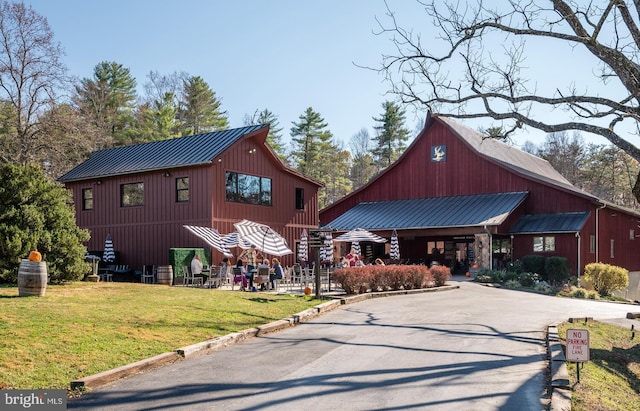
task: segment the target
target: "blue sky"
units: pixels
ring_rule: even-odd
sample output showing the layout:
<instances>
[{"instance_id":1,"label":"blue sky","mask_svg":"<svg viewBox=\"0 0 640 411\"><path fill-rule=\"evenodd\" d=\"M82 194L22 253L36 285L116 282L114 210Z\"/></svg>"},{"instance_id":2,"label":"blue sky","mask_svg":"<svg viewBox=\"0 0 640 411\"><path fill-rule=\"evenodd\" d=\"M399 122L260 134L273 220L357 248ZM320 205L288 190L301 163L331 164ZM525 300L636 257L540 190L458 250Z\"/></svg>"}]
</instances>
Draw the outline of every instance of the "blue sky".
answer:
<instances>
[{"instance_id":1,"label":"blue sky","mask_svg":"<svg viewBox=\"0 0 640 411\"><path fill-rule=\"evenodd\" d=\"M24 0L37 12L47 18L55 36L67 53L63 60L72 74L80 78L92 76L93 69L100 61L115 61L130 69L140 89L150 71L155 70L162 74L182 71L203 77L219 97L233 127L242 126L244 115L267 108L277 115L286 139L292 124L310 106L323 116L334 136L348 148L351 137L365 126L373 137L373 117L380 117L384 100L393 100L394 96L385 94L389 88L382 75L356 66L378 67L383 53L393 51L389 36L372 34L379 29L376 17L388 23L385 3L381 0L262 0L111 0L107 2L80 0ZM401 26L418 28L428 36L428 21L419 4L408 0L388 0L389 6L396 14ZM522 145L527 139L539 143L545 135L535 130L517 135L515 142ZM412 132L426 113L407 110L407 126ZM492 125L488 119L484 122L464 123L474 128Z\"/></svg>"}]
</instances>

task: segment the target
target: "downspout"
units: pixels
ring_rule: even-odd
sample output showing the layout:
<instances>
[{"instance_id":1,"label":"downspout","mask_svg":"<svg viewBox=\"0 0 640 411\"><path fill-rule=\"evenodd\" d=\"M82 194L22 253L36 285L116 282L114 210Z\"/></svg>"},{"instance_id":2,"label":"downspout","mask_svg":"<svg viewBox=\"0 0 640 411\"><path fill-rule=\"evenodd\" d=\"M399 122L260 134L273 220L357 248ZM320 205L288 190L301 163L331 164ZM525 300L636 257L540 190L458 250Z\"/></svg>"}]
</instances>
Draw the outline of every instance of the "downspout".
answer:
<instances>
[{"instance_id":1,"label":"downspout","mask_svg":"<svg viewBox=\"0 0 640 411\"><path fill-rule=\"evenodd\" d=\"M577 241L577 282L578 286L580 286L580 282L581 256L581 247L580 249L581 243L581 237L579 232L576 232L575 234Z\"/></svg>"},{"instance_id":2,"label":"downspout","mask_svg":"<svg viewBox=\"0 0 640 411\"><path fill-rule=\"evenodd\" d=\"M596 207L595 226L595 263L600 262L599 255L599 211L605 208L606 208L606 204L604 204L600 207Z\"/></svg>"},{"instance_id":3,"label":"downspout","mask_svg":"<svg viewBox=\"0 0 640 411\"><path fill-rule=\"evenodd\" d=\"M493 262L492 251L493 249L492 244L492 240L493 240L491 232L488 230L486 225L483 226L485 232L486 232L489 237L489 269L492 270L493 270Z\"/></svg>"}]
</instances>

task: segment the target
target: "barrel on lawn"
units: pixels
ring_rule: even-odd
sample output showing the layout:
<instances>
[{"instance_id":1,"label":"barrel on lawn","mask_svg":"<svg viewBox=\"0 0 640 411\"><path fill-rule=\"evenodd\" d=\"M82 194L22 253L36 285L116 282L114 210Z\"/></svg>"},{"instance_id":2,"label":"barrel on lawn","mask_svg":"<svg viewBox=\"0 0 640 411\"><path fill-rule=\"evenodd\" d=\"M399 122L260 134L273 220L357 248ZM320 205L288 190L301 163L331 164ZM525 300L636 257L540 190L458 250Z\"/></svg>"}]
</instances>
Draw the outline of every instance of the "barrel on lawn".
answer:
<instances>
[{"instance_id":1,"label":"barrel on lawn","mask_svg":"<svg viewBox=\"0 0 640 411\"><path fill-rule=\"evenodd\" d=\"M19 296L44 296L48 278L46 264L45 262L36 262L26 259L22 259L19 267L18 276L18 284Z\"/></svg>"},{"instance_id":2,"label":"barrel on lawn","mask_svg":"<svg viewBox=\"0 0 640 411\"><path fill-rule=\"evenodd\" d=\"M171 265L166 265L168 266L158 266L157 269L157 283L171 286L173 283L173 270Z\"/></svg>"}]
</instances>

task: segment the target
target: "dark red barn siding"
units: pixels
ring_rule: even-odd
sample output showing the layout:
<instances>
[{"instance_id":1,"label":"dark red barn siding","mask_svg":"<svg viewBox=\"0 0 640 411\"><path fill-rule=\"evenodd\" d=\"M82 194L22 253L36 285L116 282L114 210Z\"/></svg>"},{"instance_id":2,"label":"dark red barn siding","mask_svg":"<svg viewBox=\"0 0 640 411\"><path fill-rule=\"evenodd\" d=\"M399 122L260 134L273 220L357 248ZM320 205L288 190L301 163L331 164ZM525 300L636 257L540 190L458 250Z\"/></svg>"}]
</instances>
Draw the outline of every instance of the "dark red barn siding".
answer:
<instances>
[{"instance_id":1,"label":"dark red barn siding","mask_svg":"<svg viewBox=\"0 0 640 411\"><path fill-rule=\"evenodd\" d=\"M337 202L320 211L320 224L327 224L360 203L395 200L487 194L505 192L529 192L526 201L500 226L489 229L493 235L510 238L509 229L525 214L546 214L566 212L588 212L589 216L578 238L575 233L567 234L556 234L556 252L548 255L563 255L568 258L571 272L575 274L578 268L596 260L596 255L590 247L591 236L598 236L598 259L603 262L620 265L630 270L640 270L640 260L636 255L638 240L630 239L630 230L635 228L639 236L638 213L626 212L616 206L616 213L608 209L599 212L599 228L596 229L596 209L603 204L593 196L580 192L569 185L536 175L535 171L508 167L500 160L483 153L468 140L460 135L447 121L435 117L427 121L427 125L401 157L369 183ZM410 237L411 241L401 241L401 255L424 255L423 243L430 236L448 236L460 235L451 230L447 233L438 233L434 229L423 238L416 230L399 235ZM515 235L513 246L513 257L517 258L533 253L533 236ZM431 162L431 148L438 145L446 146L446 162ZM521 158L524 154L516 148L504 146L500 154L507 159L512 155ZM478 234L482 231L469 226L466 232ZM614 240L614 258L610 256L610 240Z\"/></svg>"},{"instance_id":2,"label":"dark red barn siding","mask_svg":"<svg viewBox=\"0 0 640 411\"><path fill-rule=\"evenodd\" d=\"M169 248L208 247L205 243L182 227L186 224L215 227L222 235L234 231L233 223L246 219L268 224L285 237L293 251L303 228L314 228L318 226L317 192L319 184L283 166L272 151L264 143L268 127L262 132L238 141L209 164L158 170L76 182L67 182L66 187L72 191L78 225L90 230L91 238L87 244L88 250L102 250L107 233L112 234L115 249L119 254L120 262L138 270L144 265L165 265L169 263ZM226 171L266 177L272 179L272 206L264 206L234 203L226 200ZM135 182L144 182L144 206L120 207L120 185ZM189 177L189 202L176 202L176 178ZM82 188L93 188L93 210L82 210ZM296 187L303 188L305 195L305 210L296 210ZM212 251L212 260L217 264L223 257L220 252ZM295 258L294 254L282 257L283 264L292 264Z\"/></svg>"}]
</instances>

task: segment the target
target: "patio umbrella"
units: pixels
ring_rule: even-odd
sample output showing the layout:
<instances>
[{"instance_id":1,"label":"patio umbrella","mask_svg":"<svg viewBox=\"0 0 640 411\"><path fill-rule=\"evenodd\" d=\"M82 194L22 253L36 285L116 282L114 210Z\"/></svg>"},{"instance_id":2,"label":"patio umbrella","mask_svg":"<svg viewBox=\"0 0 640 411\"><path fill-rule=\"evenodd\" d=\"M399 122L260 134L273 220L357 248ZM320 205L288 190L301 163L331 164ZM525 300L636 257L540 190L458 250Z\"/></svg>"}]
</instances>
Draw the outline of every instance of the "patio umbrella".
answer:
<instances>
[{"instance_id":1,"label":"patio umbrella","mask_svg":"<svg viewBox=\"0 0 640 411\"><path fill-rule=\"evenodd\" d=\"M104 250L102 259L104 262L111 263L115 262L115 253L111 233L108 233L105 242Z\"/></svg>"},{"instance_id":2,"label":"patio umbrella","mask_svg":"<svg viewBox=\"0 0 640 411\"><path fill-rule=\"evenodd\" d=\"M184 225L183 227L205 241L209 245L222 253L227 257L233 257L232 253L224 246L222 241L222 237L217 230L213 228L207 227Z\"/></svg>"},{"instance_id":3,"label":"patio umbrella","mask_svg":"<svg viewBox=\"0 0 640 411\"><path fill-rule=\"evenodd\" d=\"M251 244L240 237L240 234L235 231L222 236L222 241L223 245L227 248L238 247L242 249L249 249L251 246Z\"/></svg>"},{"instance_id":4,"label":"patio umbrella","mask_svg":"<svg viewBox=\"0 0 640 411\"><path fill-rule=\"evenodd\" d=\"M360 245L358 241L356 241L351 243L351 247L356 255L359 257L361 254L361 249Z\"/></svg>"},{"instance_id":5,"label":"patio umbrella","mask_svg":"<svg viewBox=\"0 0 640 411\"><path fill-rule=\"evenodd\" d=\"M356 228L335 238L335 241L346 242L352 242L369 241L378 243L382 243L387 241L386 239L373 233L361 228Z\"/></svg>"},{"instance_id":6,"label":"patio umbrella","mask_svg":"<svg viewBox=\"0 0 640 411\"><path fill-rule=\"evenodd\" d=\"M281 256L294 253L289 248L286 240L270 227L266 225L244 219L238 223L234 223L234 226L240 235L241 238L254 245L265 254L277 256Z\"/></svg>"},{"instance_id":7,"label":"patio umbrella","mask_svg":"<svg viewBox=\"0 0 640 411\"><path fill-rule=\"evenodd\" d=\"M298 255L298 260L301 261L308 261L308 235L306 229L303 229L301 236L301 239L299 244Z\"/></svg>"},{"instance_id":8,"label":"patio umbrella","mask_svg":"<svg viewBox=\"0 0 640 411\"><path fill-rule=\"evenodd\" d=\"M389 255L390 259L395 260L399 260L400 258L399 246L398 242L398 238L396 229L394 229L392 233L390 247L390 253Z\"/></svg>"},{"instance_id":9,"label":"patio umbrella","mask_svg":"<svg viewBox=\"0 0 640 411\"><path fill-rule=\"evenodd\" d=\"M332 262L333 258L333 241L332 234L328 231L325 235L324 246L320 250L320 262Z\"/></svg>"}]
</instances>

